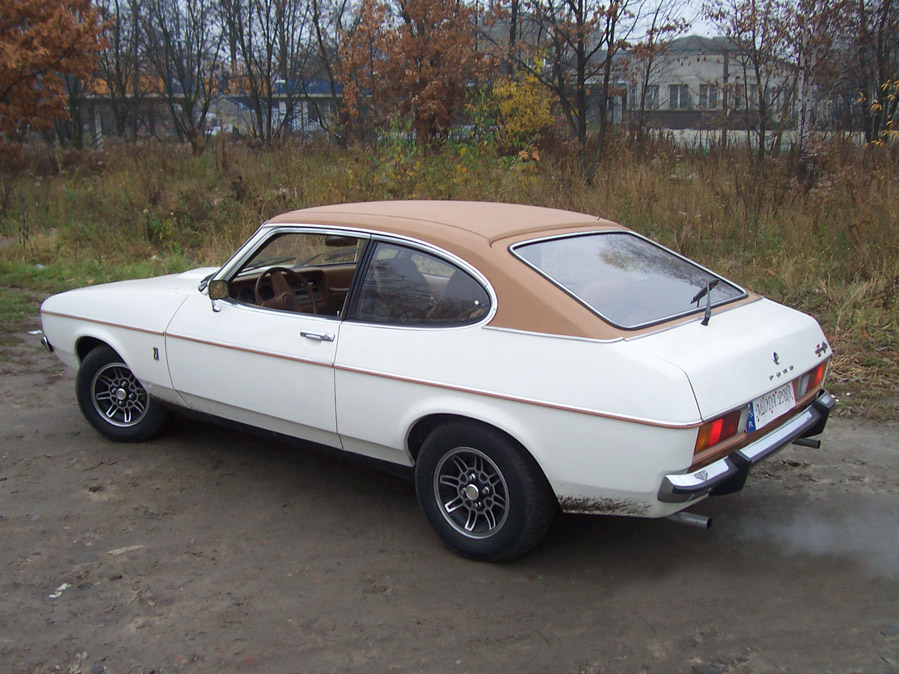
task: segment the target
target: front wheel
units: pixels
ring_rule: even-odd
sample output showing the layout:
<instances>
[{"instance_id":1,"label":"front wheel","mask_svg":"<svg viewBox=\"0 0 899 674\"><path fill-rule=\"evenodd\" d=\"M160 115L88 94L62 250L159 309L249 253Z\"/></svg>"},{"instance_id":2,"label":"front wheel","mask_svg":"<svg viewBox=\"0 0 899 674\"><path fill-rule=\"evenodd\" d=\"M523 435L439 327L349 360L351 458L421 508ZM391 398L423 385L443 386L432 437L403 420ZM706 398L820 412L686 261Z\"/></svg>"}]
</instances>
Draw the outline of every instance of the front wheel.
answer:
<instances>
[{"instance_id":1,"label":"front wheel","mask_svg":"<svg viewBox=\"0 0 899 674\"><path fill-rule=\"evenodd\" d=\"M94 349L83 359L76 375L76 397L83 416L100 433L110 439L123 442L134 442L146 440L158 433L166 419L166 411L150 398L146 390L117 353L108 347L102 346Z\"/></svg>"},{"instance_id":2,"label":"front wheel","mask_svg":"<svg viewBox=\"0 0 899 674\"><path fill-rule=\"evenodd\" d=\"M487 561L504 561L525 554L544 537L556 508L554 496L541 470L532 457L508 437L491 428L471 422L452 422L433 431L423 443L415 468L416 492L422 509L432 527L448 547L464 557Z\"/></svg>"}]
</instances>

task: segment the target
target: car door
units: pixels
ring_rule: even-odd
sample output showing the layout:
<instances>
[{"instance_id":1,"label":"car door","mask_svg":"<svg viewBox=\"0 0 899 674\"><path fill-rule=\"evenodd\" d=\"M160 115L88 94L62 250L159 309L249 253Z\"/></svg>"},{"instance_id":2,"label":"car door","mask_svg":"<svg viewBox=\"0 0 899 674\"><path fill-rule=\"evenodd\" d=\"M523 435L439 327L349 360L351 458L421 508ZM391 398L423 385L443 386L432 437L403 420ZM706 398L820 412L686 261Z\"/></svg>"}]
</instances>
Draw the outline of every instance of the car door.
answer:
<instances>
[{"instance_id":1,"label":"car door","mask_svg":"<svg viewBox=\"0 0 899 674\"><path fill-rule=\"evenodd\" d=\"M335 409L334 362L340 331L340 310L366 239L321 231L275 230L258 242L231 274L226 275L230 297L213 301L199 293L188 298L180 308L166 330L166 350L173 386L189 407L229 419L339 447Z\"/></svg>"},{"instance_id":2,"label":"car door","mask_svg":"<svg viewBox=\"0 0 899 674\"><path fill-rule=\"evenodd\" d=\"M344 449L390 461L407 464L411 459L403 453L405 434L412 419L435 398L434 391L449 392L451 381L470 381L468 369L475 368L484 376L482 342L485 336L481 326L489 317L493 303L484 283L475 279L474 273L439 253L395 242L382 240L372 243L365 270L360 272L351 306L342 326L335 367L338 429Z\"/></svg>"}]
</instances>

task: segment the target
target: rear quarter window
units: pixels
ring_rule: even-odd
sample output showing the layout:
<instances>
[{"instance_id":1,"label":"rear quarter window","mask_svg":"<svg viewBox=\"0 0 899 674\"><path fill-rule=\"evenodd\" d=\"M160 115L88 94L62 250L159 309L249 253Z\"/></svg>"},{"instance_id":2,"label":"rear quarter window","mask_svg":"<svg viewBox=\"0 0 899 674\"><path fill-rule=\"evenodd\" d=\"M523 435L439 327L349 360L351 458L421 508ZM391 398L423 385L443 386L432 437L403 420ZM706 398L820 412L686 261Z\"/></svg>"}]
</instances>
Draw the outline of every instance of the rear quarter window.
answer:
<instances>
[{"instance_id":1,"label":"rear quarter window","mask_svg":"<svg viewBox=\"0 0 899 674\"><path fill-rule=\"evenodd\" d=\"M429 253L397 244L378 242L362 282L359 300L351 318L367 322L438 327L476 323L488 314L490 307L490 298L486 290L470 275L453 264Z\"/></svg>"}]
</instances>

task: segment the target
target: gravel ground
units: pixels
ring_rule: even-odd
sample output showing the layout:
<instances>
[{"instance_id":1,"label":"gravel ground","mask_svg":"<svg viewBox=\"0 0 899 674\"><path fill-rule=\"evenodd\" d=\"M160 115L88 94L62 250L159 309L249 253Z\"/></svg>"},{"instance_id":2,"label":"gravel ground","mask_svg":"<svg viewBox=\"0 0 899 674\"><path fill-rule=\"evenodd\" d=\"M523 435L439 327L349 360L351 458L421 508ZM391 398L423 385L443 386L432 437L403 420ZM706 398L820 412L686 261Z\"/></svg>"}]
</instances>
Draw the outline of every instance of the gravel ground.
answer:
<instances>
[{"instance_id":1,"label":"gravel ground","mask_svg":"<svg viewBox=\"0 0 899 674\"><path fill-rule=\"evenodd\" d=\"M182 419L154 442L122 446L102 439L83 421L74 402L73 375L23 334L0 350L0 672L134 673L195 672L695 672L700 674L786 672L899 672L899 425L833 419L820 450L790 447L755 471L742 493L701 503L694 510L715 517L711 531L687 528L670 521L558 516L545 543L526 558L500 566L464 561L443 549L418 510L412 484L401 477L292 442Z\"/></svg>"}]
</instances>

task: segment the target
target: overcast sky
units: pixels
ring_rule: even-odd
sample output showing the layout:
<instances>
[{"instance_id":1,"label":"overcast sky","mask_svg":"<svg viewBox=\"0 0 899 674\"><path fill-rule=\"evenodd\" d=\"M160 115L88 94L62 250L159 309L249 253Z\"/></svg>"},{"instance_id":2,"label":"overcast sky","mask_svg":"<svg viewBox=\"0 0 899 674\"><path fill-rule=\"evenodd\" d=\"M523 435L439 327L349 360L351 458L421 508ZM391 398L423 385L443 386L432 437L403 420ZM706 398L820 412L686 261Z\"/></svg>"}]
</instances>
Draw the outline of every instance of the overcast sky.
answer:
<instances>
[{"instance_id":1,"label":"overcast sky","mask_svg":"<svg viewBox=\"0 0 899 674\"><path fill-rule=\"evenodd\" d=\"M694 1L686 3L683 15L686 20L691 23L691 27L686 34L690 35L692 34L709 37L715 36L717 32L712 25L702 17L702 3Z\"/></svg>"}]
</instances>

